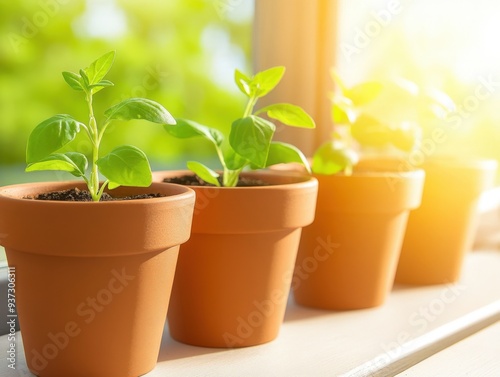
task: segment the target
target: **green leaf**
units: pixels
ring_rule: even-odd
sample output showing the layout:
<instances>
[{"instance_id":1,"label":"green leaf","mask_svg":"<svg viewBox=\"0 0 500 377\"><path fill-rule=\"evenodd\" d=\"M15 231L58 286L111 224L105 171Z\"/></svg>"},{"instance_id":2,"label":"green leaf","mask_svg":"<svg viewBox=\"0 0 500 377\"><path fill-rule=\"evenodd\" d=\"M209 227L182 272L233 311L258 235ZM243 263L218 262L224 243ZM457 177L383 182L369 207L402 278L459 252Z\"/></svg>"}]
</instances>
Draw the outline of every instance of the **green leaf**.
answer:
<instances>
[{"instance_id":1,"label":"green leaf","mask_svg":"<svg viewBox=\"0 0 500 377\"><path fill-rule=\"evenodd\" d=\"M234 151L251 162L251 163L259 168L265 168L272 138L275 131L274 124L266 120L256 116L248 116L250 117L241 118L233 122L229 137L229 142Z\"/></svg>"},{"instance_id":2,"label":"green leaf","mask_svg":"<svg viewBox=\"0 0 500 377\"><path fill-rule=\"evenodd\" d=\"M89 85L89 89L90 87L92 89L92 93L94 94L106 87L114 86L114 85L111 81L107 80L102 80L98 82L99 83Z\"/></svg>"},{"instance_id":3,"label":"green leaf","mask_svg":"<svg viewBox=\"0 0 500 377\"><path fill-rule=\"evenodd\" d=\"M26 172L45 170L51 170L66 171L77 177L84 177L88 164L87 158L83 154L74 152L69 152L64 154L53 154L37 162L29 164L26 169Z\"/></svg>"},{"instance_id":4,"label":"green leaf","mask_svg":"<svg viewBox=\"0 0 500 377\"><path fill-rule=\"evenodd\" d=\"M89 85L90 88L101 87L103 87L114 86L114 85L111 81L107 80L102 80L98 82L99 83Z\"/></svg>"},{"instance_id":5,"label":"green leaf","mask_svg":"<svg viewBox=\"0 0 500 377\"><path fill-rule=\"evenodd\" d=\"M266 95L276 87L281 80L285 72L285 67L281 66L277 66L258 73L252 78L251 82L251 86L253 94L258 98L262 97Z\"/></svg>"},{"instance_id":6,"label":"green leaf","mask_svg":"<svg viewBox=\"0 0 500 377\"><path fill-rule=\"evenodd\" d=\"M261 113L266 112L269 117L277 120L286 125L291 126L305 128L315 128L315 123L311 116L300 107L299 106L283 103L271 105L259 110L257 114Z\"/></svg>"},{"instance_id":7,"label":"green leaf","mask_svg":"<svg viewBox=\"0 0 500 377\"><path fill-rule=\"evenodd\" d=\"M318 174L331 175L344 171L348 173L352 171L352 167L358 163L358 155L352 150L345 146L343 142L335 140L333 141L329 141L320 146L315 153L313 157L313 164L312 169L314 173Z\"/></svg>"},{"instance_id":8,"label":"green leaf","mask_svg":"<svg viewBox=\"0 0 500 377\"><path fill-rule=\"evenodd\" d=\"M135 146L125 145L116 148L107 155L96 161L101 173L109 180L108 188L113 189L120 186L127 186L148 187L152 181L152 175L149 162L145 153Z\"/></svg>"},{"instance_id":9,"label":"green leaf","mask_svg":"<svg viewBox=\"0 0 500 377\"><path fill-rule=\"evenodd\" d=\"M164 127L167 132L173 136L179 138L189 138L197 136L203 136L217 146L219 146L222 144L224 137L222 133L219 130L205 126L193 121L189 120L182 119L176 118L176 125L165 125Z\"/></svg>"},{"instance_id":10,"label":"green leaf","mask_svg":"<svg viewBox=\"0 0 500 377\"><path fill-rule=\"evenodd\" d=\"M224 155L224 159L227 169L231 171L237 171L243 169L248 163L248 161L243 157L236 153L232 148L228 148L228 149Z\"/></svg>"},{"instance_id":11,"label":"green leaf","mask_svg":"<svg viewBox=\"0 0 500 377\"><path fill-rule=\"evenodd\" d=\"M65 72L67 71L63 72L62 73L63 77L66 82L69 86L75 90L79 91L83 91L84 89L80 81L81 80L81 76L77 74L70 72Z\"/></svg>"},{"instance_id":12,"label":"green leaf","mask_svg":"<svg viewBox=\"0 0 500 377\"><path fill-rule=\"evenodd\" d=\"M352 101L355 106L359 106L364 105L374 100L381 92L383 88L382 84L378 82L369 82L356 85L344 92L344 95Z\"/></svg>"},{"instance_id":13,"label":"green leaf","mask_svg":"<svg viewBox=\"0 0 500 377\"><path fill-rule=\"evenodd\" d=\"M86 171L88 167L88 161L85 155L81 153L75 152L67 152L63 155L67 158L72 162L76 169L75 173L79 174L76 176L84 176Z\"/></svg>"},{"instance_id":14,"label":"green leaf","mask_svg":"<svg viewBox=\"0 0 500 377\"><path fill-rule=\"evenodd\" d=\"M49 118L37 125L30 135L27 143L26 156L26 160L28 164L40 161L54 152L58 150L73 140L80 131L80 127L84 125L74 119L69 115L63 114L59 114Z\"/></svg>"},{"instance_id":15,"label":"green leaf","mask_svg":"<svg viewBox=\"0 0 500 377\"><path fill-rule=\"evenodd\" d=\"M361 145L369 147L382 147L388 144L391 139L391 128L387 125L382 123L370 115L361 114L351 126L351 134Z\"/></svg>"},{"instance_id":16,"label":"green leaf","mask_svg":"<svg viewBox=\"0 0 500 377\"><path fill-rule=\"evenodd\" d=\"M308 161L304 154L296 147L292 145L286 143L280 142L272 142L270 147L267 161L266 166L271 166L276 164L285 163L299 163L303 165L307 170L310 174L311 169Z\"/></svg>"},{"instance_id":17,"label":"green leaf","mask_svg":"<svg viewBox=\"0 0 500 377\"><path fill-rule=\"evenodd\" d=\"M187 164L188 169L195 173L197 175L204 181L215 186L220 187L220 184L217 178L220 176L219 174L206 166L198 162L193 161L189 161Z\"/></svg>"},{"instance_id":18,"label":"green leaf","mask_svg":"<svg viewBox=\"0 0 500 377\"><path fill-rule=\"evenodd\" d=\"M391 130L390 138L390 142L396 147L401 150L407 152L411 152L418 145L421 140L421 128L417 125L413 124L409 122L405 122L400 124L398 128Z\"/></svg>"},{"instance_id":19,"label":"green leaf","mask_svg":"<svg viewBox=\"0 0 500 377\"><path fill-rule=\"evenodd\" d=\"M252 95L251 90L251 79L244 74L240 71L236 69L234 79L237 86L240 90L243 93L249 97Z\"/></svg>"},{"instance_id":20,"label":"green leaf","mask_svg":"<svg viewBox=\"0 0 500 377\"><path fill-rule=\"evenodd\" d=\"M80 69L79 74L80 72L80 81L81 85L85 88L88 88L90 84L90 82L86 73L84 70Z\"/></svg>"},{"instance_id":21,"label":"green leaf","mask_svg":"<svg viewBox=\"0 0 500 377\"><path fill-rule=\"evenodd\" d=\"M156 102L145 98L129 98L113 106L105 111L105 115L110 119L130 120L133 119L143 119L154 123L174 125L176 122L172 116L163 106Z\"/></svg>"},{"instance_id":22,"label":"green leaf","mask_svg":"<svg viewBox=\"0 0 500 377\"><path fill-rule=\"evenodd\" d=\"M115 51L111 51L96 59L87 69L86 67L85 72L88 78L89 84L95 84L101 81L109 71L114 61L115 55Z\"/></svg>"},{"instance_id":23,"label":"green leaf","mask_svg":"<svg viewBox=\"0 0 500 377\"><path fill-rule=\"evenodd\" d=\"M333 100L332 107L332 117L334 124L351 124L355 119L355 114L353 106L352 101L347 98L343 97L338 97Z\"/></svg>"}]
</instances>

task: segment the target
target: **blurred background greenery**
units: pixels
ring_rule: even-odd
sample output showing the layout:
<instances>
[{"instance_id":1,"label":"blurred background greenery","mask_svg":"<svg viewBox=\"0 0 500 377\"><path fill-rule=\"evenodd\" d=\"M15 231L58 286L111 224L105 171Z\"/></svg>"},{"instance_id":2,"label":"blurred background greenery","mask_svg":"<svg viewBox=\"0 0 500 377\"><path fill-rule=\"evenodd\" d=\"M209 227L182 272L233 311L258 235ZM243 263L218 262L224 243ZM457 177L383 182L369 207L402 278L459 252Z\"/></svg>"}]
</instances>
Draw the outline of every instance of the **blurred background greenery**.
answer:
<instances>
[{"instance_id":1,"label":"blurred background greenery","mask_svg":"<svg viewBox=\"0 0 500 377\"><path fill-rule=\"evenodd\" d=\"M117 58L108 78L116 85L97 94L96 114L124 98L134 96L146 97L162 103L174 116L190 118L222 130L228 129L233 119L241 115L245 100L233 84L233 72L235 68L252 73L251 52L254 0L38 0L2 1L0 14L0 185L45 179L58 180L73 178L69 174L56 172L24 173L25 146L29 133L41 121L57 113L67 113L86 123L86 107L79 92L72 91L62 79L61 71L78 71L109 50L117 50ZM349 85L369 80L403 77L426 87L435 87L448 93L458 105L457 111L443 127L453 128L438 149L460 155L500 158L500 50L496 46L500 28L498 21L499 4L492 1L421 0L417 2L390 0L373 0L359 1L339 0L338 39L336 68ZM137 121L111 126L103 146L103 153L119 144L132 143L145 151L150 158L154 169L182 168L186 156L207 162L213 160L213 148L202 140L174 140L159 126ZM377 109L379 113L407 115L407 109L398 106L396 101L385 100ZM84 139L76 139L77 147L83 154L91 149ZM436 125L423 123L428 132Z\"/></svg>"},{"instance_id":2,"label":"blurred background greenery","mask_svg":"<svg viewBox=\"0 0 500 377\"><path fill-rule=\"evenodd\" d=\"M106 1L98 0L44 0L38 1L25 0L12 2L2 2L0 14L0 33L2 37L0 49L0 165L13 164L17 166L24 163L26 141L31 130L43 120L57 113L68 113L87 124L86 106L82 94L69 88L62 78L61 71L78 71L109 50L117 50L115 63L108 77L116 85L96 95L96 114L102 114L106 108L127 97L145 97L161 102L175 117L188 117L222 129L229 127L233 119L243 112L244 97L238 93L232 79L235 68L251 73L250 57L253 2L247 1L235 8L219 2L200 0L139 1L125 0ZM146 151L153 165L159 168L181 167L175 157L180 153L203 159L214 154L209 145L201 140L179 141L168 136L161 126L137 121L117 123L109 128L103 144L103 153L119 144L131 143ZM87 141L82 138L74 141L82 153L90 150ZM36 173L26 179L37 178Z\"/></svg>"},{"instance_id":3,"label":"blurred background greenery","mask_svg":"<svg viewBox=\"0 0 500 377\"><path fill-rule=\"evenodd\" d=\"M383 80L397 78L404 78L415 83L421 88L435 89L447 93L457 105L456 111L440 122L423 117L419 123L424 132L424 140L437 126L444 130L445 141L436 145L437 151L466 158L475 157L500 159L500 50L497 46L500 29L498 18L500 3L487 0L469 0L459 2L455 0L428 0L410 1L388 0L368 0L363 3L345 0L341 2L339 25L337 64L342 77L351 85L368 80ZM403 120L408 117L413 104L404 104L402 98L395 96L385 98L377 103L377 111L381 118L390 114Z\"/></svg>"},{"instance_id":4,"label":"blurred background greenery","mask_svg":"<svg viewBox=\"0 0 500 377\"><path fill-rule=\"evenodd\" d=\"M86 123L86 107L79 92L72 91L62 79L61 70L76 71L111 49L118 54L108 78L116 84L96 95L96 114L126 97L141 96L161 102L175 117L187 117L223 130L242 113L245 100L233 83L234 68L252 73L251 54L254 0L72 0L19 0L0 4L0 167L0 184L46 178L65 179L73 177L65 173L23 174L26 140L31 130L41 121L57 113L67 113ZM337 59L336 68L349 84L398 76L414 81L419 85L438 88L447 92L459 106L451 121L443 126L453 129L448 138L439 148L458 154L500 158L500 64L500 49L495 48L500 28L496 18L500 5L489 0L457 2L452 0L405 2L382 0L368 0L363 3L339 0L338 27ZM146 151L156 169L183 168L183 157L211 161L214 155L210 145L198 139L179 140L169 137L160 126L138 121L112 125L103 146L103 153L119 144L131 143ZM376 109L381 113L397 113L398 107L390 101L385 101ZM82 138L74 141L81 152L89 152L89 144ZM431 130L434 125L423 123L424 129ZM398 110L405 117L408 111L402 107ZM387 17L389 7L394 11Z\"/></svg>"}]
</instances>

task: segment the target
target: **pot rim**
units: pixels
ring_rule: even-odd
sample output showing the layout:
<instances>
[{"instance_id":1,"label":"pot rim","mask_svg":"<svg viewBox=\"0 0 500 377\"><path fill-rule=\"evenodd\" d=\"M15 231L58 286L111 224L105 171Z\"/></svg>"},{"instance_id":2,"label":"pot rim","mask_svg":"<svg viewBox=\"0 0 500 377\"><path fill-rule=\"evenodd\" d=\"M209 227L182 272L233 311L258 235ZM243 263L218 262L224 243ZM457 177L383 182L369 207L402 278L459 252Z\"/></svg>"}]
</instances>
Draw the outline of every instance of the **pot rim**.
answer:
<instances>
[{"instance_id":1,"label":"pot rim","mask_svg":"<svg viewBox=\"0 0 500 377\"><path fill-rule=\"evenodd\" d=\"M425 171L420 169L404 172L370 171L348 175L315 175L319 182L320 190L318 196L317 212L354 213L398 213L416 208L420 205L426 177Z\"/></svg>"},{"instance_id":2,"label":"pot rim","mask_svg":"<svg viewBox=\"0 0 500 377\"><path fill-rule=\"evenodd\" d=\"M178 185L154 183L146 188L124 187L115 189L127 195L134 193L159 192L170 196L156 198L101 202L71 202L22 199L27 194L33 195L37 192L62 190L69 187L84 187L85 183L81 181L65 181L61 182L40 182L0 187L0 244L7 249L44 255L82 257L101 257L138 254L152 252L160 252L185 242L189 238L195 199L195 190Z\"/></svg>"},{"instance_id":3,"label":"pot rim","mask_svg":"<svg viewBox=\"0 0 500 377\"><path fill-rule=\"evenodd\" d=\"M252 176L273 181L277 184L265 186L239 187L189 186L197 193L193 222L193 233L218 234L246 234L251 233L289 230L309 225L314 219L318 189L318 180L311 176L293 172L277 172L273 170L265 171L259 170L251 172L241 173L245 176ZM153 172L153 180L162 182L164 177L186 174L195 174L188 170L168 170Z\"/></svg>"},{"instance_id":4,"label":"pot rim","mask_svg":"<svg viewBox=\"0 0 500 377\"><path fill-rule=\"evenodd\" d=\"M352 174L348 175L344 173L328 174L313 173L313 176L316 177L326 178L331 177L337 179L349 179L353 178L376 179L397 178L406 179L413 179L417 177L425 176L425 172L424 169L420 168L408 171L384 170L379 170L381 171L374 170L358 171L354 170Z\"/></svg>"},{"instance_id":5,"label":"pot rim","mask_svg":"<svg viewBox=\"0 0 500 377\"><path fill-rule=\"evenodd\" d=\"M475 171L495 171L498 167L498 161L492 158L474 157L469 158L447 154L436 154L428 157L424 160L418 163L412 162L408 156L388 156L384 157L366 156L360 160L359 165L379 163L383 165L378 166L379 172L383 169L379 166L389 166L388 171L395 171L399 173L408 172L421 169L425 171L430 168L447 168L451 170Z\"/></svg>"},{"instance_id":6,"label":"pot rim","mask_svg":"<svg viewBox=\"0 0 500 377\"><path fill-rule=\"evenodd\" d=\"M439 156L435 156L427 160L421 165L424 169L427 167L441 167L443 166L447 168L461 170L471 170L494 171L498 168L498 163L495 159L485 158L467 158L458 156L443 155Z\"/></svg>"},{"instance_id":7,"label":"pot rim","mask_svg":"<svg viewBox=\"0 0 500 377\"><path fill-rule=\"evenodd\" d=\"M143 199L118 200L114 201L95 202L44 200L36 200L31 198L27 198L26 195L35 195L39 193L44 193L63 190L77 187L78 189L86 188L86 182L75 180L69 181L58 181L36 182L14 184L0 187L0 200L9 200L38 203L37 205L77 206L81 205L91 206L116 206L122 204L132 205L143 204L145 200L153 202L163 202L174 201L186 198L186 199L193 195L191 189L187 186L171 184L175 192L166 196ZM159 187L157 182L153 182L149 187L121 186L113 190L105 189L107 193L119 192L125 196L137 193L151 193ZM19 190L24 191L23 197L18 194ZM58 187L55 191L52 187ZM38 187L44 188L40 191Z\"/></svg>"},{"instance_id":8,"label":"pot rim","mask_svg":"<svg viewBox=\"0 0 500 377\"><path fill-rule=\"evenodd\" d=\"M183 185L182 186L197 189L219 189L229 191L240 191L259 190L282 189L284 186L292 188L308 187L312 187L317 184L317 180L314 176L307 173L272 170L258 170L254 171L241 172L241 176L248 177L256 176L273 179L273 177L289 180L289 182L283 183L272 183L268 185L239 187L219 187L211 185L209 186ZM176 176L173 174L177 174L181 176L186 175L192 176L196 174L191 171L186 169L182 169L178 170L161 170L153 172L153 181L163 183L167 183L162 181L166 173L170 176ZM221 170L216 172L221 173Z\"/></svg>"}]
</instances>

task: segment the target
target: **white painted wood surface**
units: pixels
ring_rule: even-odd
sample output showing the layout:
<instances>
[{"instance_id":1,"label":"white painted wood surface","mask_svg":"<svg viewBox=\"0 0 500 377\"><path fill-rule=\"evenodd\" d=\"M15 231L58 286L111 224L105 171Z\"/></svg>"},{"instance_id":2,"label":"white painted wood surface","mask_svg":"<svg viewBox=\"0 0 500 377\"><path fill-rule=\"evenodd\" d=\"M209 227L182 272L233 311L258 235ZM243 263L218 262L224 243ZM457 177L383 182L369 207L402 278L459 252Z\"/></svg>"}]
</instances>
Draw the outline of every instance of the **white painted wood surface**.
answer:
<instances>
[{"instance_id":1,"label":"white painted wood surface","mask_svg":"<svg viewBox=\"0 0 500 377\"><path fill-rule=\"evenodd\" d=\"M435 363L445 370L450 363L449 352L468 353L463 355L463 361L473 368L476 362L488 368L491 376L500 376L500 365L495 361L500 353L485 352L484 345L480 347L467 343L479 337L478 343L482 340L480 329L494 321L499 312L500 288L500 252L475 251L467 256L465 269L460 284L420 287L395 287L387 303L379 308L341 312L334 312L309 309L297 306L290 300L283 326L278 339L267 344L250 348L229 350L192 347L173 341L166 330L157 367L145 377L205 376L209 377L240 376L288 376L292 377L329 376L364 376L386 367L384 376L397 374L395 370L404 363L410 376L437 375L426 369L421 374L419 368L425 368L427 363ZM0 377L32 376L26 370L23 353L19 352L17 356L17 370L8 370L6 357L2 356L0 360ZM419 351L426 342L442 345L443 340L452 339L454 345L439 353L440 348L424 348L437 354L412 367L421 357ZM0 338L0 354L5 355L8 348L6 335ZM485 332L493 331L492 336L498 338L498 325L486 328ZM460 342L467 329L478 333ZM454 370L452 376L465 376L465 370ZM409 352L410 359L406 358L402 351ZM21 349L21 339L17 340L17 347Z\"/></svg>"},{"instance_id":2,"label":"white painted wood surface","mask_svg":"<svg viewBox=\"0 0 500 377\"><path fill-rule=\"evenodd\" d=\"M474 245L474 249L479 249L500 250L500 186L484 193L479 202L478 209L480 215Z\"/></svg>"},{"instance_id":3,"label":"white painted wood surface","mask_svg":"<svg viewBox=\"0 0 500 377\"><path fill-rule=\"evenodd\" d=\"M500 322L497 323L469 337L417 364L397 376L402 377L415 377L428 376L441 377L456 376L485 377L490 376L495 377L500 375Z\"/></svg>"}]
</instances>

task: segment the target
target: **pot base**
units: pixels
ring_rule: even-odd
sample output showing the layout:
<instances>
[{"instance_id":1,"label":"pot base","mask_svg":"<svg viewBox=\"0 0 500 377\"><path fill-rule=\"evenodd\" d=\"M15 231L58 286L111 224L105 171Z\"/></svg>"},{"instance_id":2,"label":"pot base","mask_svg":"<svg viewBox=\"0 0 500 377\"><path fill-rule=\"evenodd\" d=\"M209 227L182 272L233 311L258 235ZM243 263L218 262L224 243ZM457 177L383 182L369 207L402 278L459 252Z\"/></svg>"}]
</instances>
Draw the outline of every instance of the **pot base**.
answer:
<instances>
[{"instance_id":1,"label":"pot base","mask_svg":"<svg viewBox=\"0 0 500 377\"><path fill-rule=\"evenodd\" d=\"M16 287L19 317L27 363L31 372L41 377L69 376L76 377L136 377L146 373L155 367L169 301L168 293L171 289L179 247L175 247L163 252L121 257L85 258L43 256L6 249L9 265L16 267Z\"/></svg>"},{"instance_id":2,"label":"pot base","mask_svg":"<svg viewBox=\"0 0 500 377\"><path fill-rule=\"evenodd\" d=\"M342 175L315 175L319 182L318 202L315 221L304 229L296 264L293 283L293 290L296 302L301 305L322 309L337 310L347 310L374 307L383 304L392 286L409 212L420 204L424 179L423 171L414 171L402 173L389 170L390 166L372 167L379 160L367 161L350 176Z\"/></svg>"},{"instance_id":3,"label":"pot base","mask_svg":"<svg viewBox=\"0 0 500 377\"><path fill-rule=\"evenodd\" d=\"M196 346L224 348L246 347L273 341L278 335L279 329L284 317L296 253L301 231L297 230L259 234L217 235L200 234L194 235L181 249L179 257L168 316L171 336L178 341Z\"/></svg>"}]
</instances>

